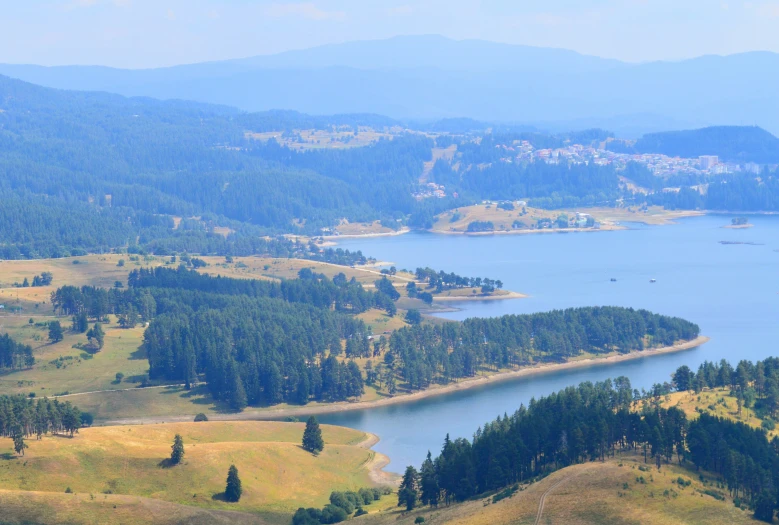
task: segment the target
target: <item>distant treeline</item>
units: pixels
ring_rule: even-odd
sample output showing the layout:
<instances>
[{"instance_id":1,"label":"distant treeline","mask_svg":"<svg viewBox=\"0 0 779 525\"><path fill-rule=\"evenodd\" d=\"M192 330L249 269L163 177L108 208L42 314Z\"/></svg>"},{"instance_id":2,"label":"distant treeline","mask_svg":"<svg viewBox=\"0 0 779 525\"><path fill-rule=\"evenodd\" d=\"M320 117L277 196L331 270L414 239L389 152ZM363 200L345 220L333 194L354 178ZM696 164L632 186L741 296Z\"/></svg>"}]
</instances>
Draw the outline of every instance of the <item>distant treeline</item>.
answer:
<instances>
[{"instance_id":1,"label":"distant treeline","mask_svg":"<svg viewBox=\"0 0 779 525\"><path fill-rule=\"evenodd\" d=\"M759 179L755 177L741 174L737 176L719 177L709 182L707 191L703 195L697 188L683 187L677 192L659 192L646 197L647 203L661 205L671 209L700 209L726 211L779 211L779 174L764 170Z\"/></svg>"},{"instance_id":2,"label":"distant treeline","mask_svg":"<svg viewBox=\"0 0 779 525\"><path fill-rule=\"evenodd\" d=\"M393 368L412 390L424 388L435 382L447 382L460 378L473 376L481 367L510 368L541 361L560 361L579 355L583 352L604 353L616 351L624 353L644 349L648 346L669 346L680 340L691 340L699 335L699 327L689 321L651 313L645 310L616 307L585 307L526 315L507 315L496 318L471 318L459 323L448 323L441 325L415 325L394 331L389 341L389 350L384 358L385 364Z\"/></svg>"}]
</instances>

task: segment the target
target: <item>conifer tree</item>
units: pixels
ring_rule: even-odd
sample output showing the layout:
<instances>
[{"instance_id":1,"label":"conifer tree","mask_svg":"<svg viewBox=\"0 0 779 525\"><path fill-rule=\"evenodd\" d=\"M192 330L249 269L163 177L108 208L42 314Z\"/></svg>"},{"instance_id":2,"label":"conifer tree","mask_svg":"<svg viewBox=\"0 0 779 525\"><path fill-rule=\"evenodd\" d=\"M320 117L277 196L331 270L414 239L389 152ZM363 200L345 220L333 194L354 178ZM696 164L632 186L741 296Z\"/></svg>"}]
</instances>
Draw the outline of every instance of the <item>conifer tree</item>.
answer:
<instances>
[{"instance_id":1,"label":"conifer tree","mask_svg":"<svg viewBox=\"0 0 779 525\"><path fill-rule=\"evenodd\" d=\"M48 337L51 342L54 343L61 341L64 337L63 332L61 325L59 321L51 321L49 324L49 333Z\"/></svg>"},{"instance_id":2,"label":"conifer tree","mask_svg":"<svg viewBox=\"0 0 779 525\"><path fill-rule=\"evenodd\" d=\"M24 434L21 427L18 426L14 429L12 437L16 454L24 455L24 449L28 448L28 446L25 442L24 438Z\"/></svg>"},{"instance_id":3,"label":"conifer tree","mask_svg":"<svg viewBox=\"0 0 779 525\"><path fill-rule=\"evenodd\" d=\"M230 502L237 502L240 500L242 493L242 487L237 468L233 465L231 465L228 471L225 493L225 499Z\"/></svg>"},{"instance_id":4,"label":"conifer tree","mask_svg":"<svg viewBox=\"0 0 779 525\"><path fill-rule=\"evenodd\" d=\"M426 460L423 462L420 473L420 482L421 502L432 507L437 507L440 497L440 488L438 483L436 470L432 458L430 451L428 451Z\"/></svg>"},{"instance_id":5,"label":"conifer tree","mask_svg":"<svg viewBox=\"0 0 779 525\"><path fill-rule=\"evenodd\" d=\"M185 453L183 441L182 437L176 433L172 447L172 451L170 460L173 465L179 464L183 458Z\"/></svg>"},{"instance_id":6,"label":"conifer tree","mask_svg":"<svg viewBox=\"0 0 779 525\"><path fill-rule=\"evenodd\" d=\"M412 510L417 506L418 496L419 474L413 466L408 466L404 474L398 493L398 506L404 506L405 504L407 510Z\"/></svg>"},{"instance_id":7,"label":"conifer tree","mask_svg":"<svg viewBox=\"0 0 779 525\"><path fill-rule=\"evenodd\" d=\"M304 449L316 455L318 455L324 448L324 441L323 441L321 429L317 420L313 415L307 421L305 430L303 436L302 445Z\"/></svg>"}]
</instances>

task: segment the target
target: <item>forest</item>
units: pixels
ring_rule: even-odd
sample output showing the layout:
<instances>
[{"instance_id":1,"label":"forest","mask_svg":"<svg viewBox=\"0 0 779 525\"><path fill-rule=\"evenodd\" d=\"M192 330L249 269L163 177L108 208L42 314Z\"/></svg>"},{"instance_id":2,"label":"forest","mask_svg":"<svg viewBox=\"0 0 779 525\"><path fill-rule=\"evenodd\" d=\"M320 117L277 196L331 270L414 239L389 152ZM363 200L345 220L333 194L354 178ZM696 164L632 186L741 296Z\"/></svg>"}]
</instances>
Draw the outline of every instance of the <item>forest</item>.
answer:
<instances>
[{"instance_id":1,"label":"forest","mask_svg":"<svg viewBox=\"0 0 779 525\"><path fill-rule=\"evenodd\" d=\"M389 350L384 356L384 364L397 372L399 377L413 389L422 389L434 382L446 383L461 378L474 376L481 368L496 370L530 365L535 362L561 362L584 352L599 353L641 351L648 347L672 345L680 340L691 340L699 336L699 327L691 322L630 308L612 307L586 307L523 315L507 315L496 318L471 318L458 323L448 323L441 325L415 325L394 331L389 340Z\"/></svg>"},{"instance_id":2,"label":"forest","mask_svg":"<svg viewBox=\"0 0 779 525\"><path fill-rule=\"evenodd\" d=\"M585 351L598 353L625 352L696 338L698 326L686 321L626 308L582 308L492 319L475 319L441 325L415 324L373 341L365 323L353 316L372 308L384 308L392 316L399 295L387 278L377 281L376 291L365 290L359 283L338 273L333 280L304 268L296 279L274 282L205 276L182 266L176 270L162 267L132 271L127 289L63 286L52 294L51 303L61 315L73 316L73 326L85 331L89 320L99 321L109 314L119 315L121 325L129 328L148 321L143 346L149 361L151 378L188 384L204 379L214 397L239 410L249 405L270 405L283 402L338 401L363 395L364 384L384 386L393 395L400 384L414 390L473 376L480 369L512 368L540 361L561 361ZM360 357L374 360L365 367L365 376L353 359Z\"/></svg>"},{"instance_id":3,"label":"forest","mask_svg":"<svg viewBox=\"0 0 779 525\"><path fill-rule=\"evenodd\" d=\"M379 220L388 227L430 228L435 214L488 199L528 199L534 207L553 208L615 204L622 197L633 197L620 188L619 172L610 166L502 162L503 144L526 139L537 147L559 147L569 142L595 144L612 136L598 129L562 134L496 129L495 133L480 132L474 141L470 123L463 135L432 137L423 132L431 125L409 124L404 132L398 122L375 115L341 115L322 117L282 111L252 114L225 107L181 101L165 101L45 88L0 76L0 196L5 204L0 211L0 259L63 257L116 250L163 255L186 253L221 255L300 255L281 234L317 235L346 218L353 223ZM776 211L779 207L779 188L774 176L714 181L705 197L686 188L677 194L657 192L645 198L651 203L680 208ZM297 150L273 140L253 140L252 132L275 131L286 133L301 126L324 130L355 130L365 125L394 130L391 138L381 138L363 147ZM446 198L414 199L434 146L457 144L457 167L442 158L435 163L427 179L446 186ZM628 174L650 190L675 183L685 187L701 181L659 179L635 168ZM311 257L319 251L303 249Z\"/></svg>"},{"instance_id":4,"label":"forest","mask_svg":"<svg viewBox=\"0 0 779 525\"><path fill-rule=\"evenodd\" d=\"M668 462L687 464L718 476L734 498L748 503L757 518L771 523L779 494L779 437L769 441L765 430L702 413L691 422L676 406L666 409L658 406L653 397L642 398L625 377L595 383L587 382L529 402L510 416L504 415L478 429L471 440L445 438L441 453L434 457L430 453L419 470L410 465L407 469L399 493L399 505L411 508L421 505L435 506L460 501L535 478L576 463L602 460L620 453L636 452L659 469ZM702 366L704 377L712 373L721 375L727 385L737 388L742 381L751 387L764 374L774 382L779 381L776 358L755 364L742 361L735 372L728 363ZM688 377L689 369L682 367L673 376Z\"/></svg>"}]
</instances>

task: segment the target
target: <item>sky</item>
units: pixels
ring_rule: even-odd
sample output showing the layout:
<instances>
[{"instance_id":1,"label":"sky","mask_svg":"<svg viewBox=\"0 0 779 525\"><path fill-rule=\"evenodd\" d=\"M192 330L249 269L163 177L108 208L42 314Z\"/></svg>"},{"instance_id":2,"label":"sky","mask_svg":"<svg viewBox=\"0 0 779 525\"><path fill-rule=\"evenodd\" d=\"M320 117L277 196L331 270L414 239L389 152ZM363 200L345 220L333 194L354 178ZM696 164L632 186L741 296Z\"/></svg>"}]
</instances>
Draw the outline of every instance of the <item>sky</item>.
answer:
<instances>
[{"instance_id":1,"label":"sky","mask_svg":"<svg viewBox=\"0 0 779 525\"><path fill-rule=\"evenodd\" d=\"M632 62L684 59L705 54L728 54L758 50L779 51L779 0L382 0L313 0L309 1L251 0L2 0L0 10L0 62L51 65L85 64L132 68L144 68L252 56L355 40L381 39L399 35L438 34L457 39L482 39L506 43L571 49L582 53Z\"/></svg>"}]
</instances>

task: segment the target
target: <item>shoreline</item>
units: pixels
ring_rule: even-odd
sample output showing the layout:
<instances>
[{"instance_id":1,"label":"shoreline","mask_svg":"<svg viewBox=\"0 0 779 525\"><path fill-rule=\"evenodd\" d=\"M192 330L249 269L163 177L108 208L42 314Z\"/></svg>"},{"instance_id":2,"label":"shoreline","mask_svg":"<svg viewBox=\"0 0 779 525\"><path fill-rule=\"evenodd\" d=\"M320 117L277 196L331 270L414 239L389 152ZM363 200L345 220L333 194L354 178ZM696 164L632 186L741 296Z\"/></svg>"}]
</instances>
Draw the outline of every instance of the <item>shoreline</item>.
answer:
<instances>
[{"instance_id":1,"label":"shoreline","mask_svg":"<svg viewBox=\"0 0 779 525\"><path fill-rule=\"evenodd\" d=\"M263 409L232 414L215 414L208 417L214 421L237 420L282 420L286 418L335 413L376 408L412 402L479 387L493 383L539 374L586 367L601 364L611 364L645 357L649 357L686 350L703 345L711 339L706 336L698 336L696 339L671 346L630 352L626 354L609 354L605 356L561 363L542 364L473 378L468 378L461 381L408 394L404 394L372 401L343 402L320 405ZM194 415L186 415L161 417L116 419L98 422L103 425L119 425L184 421L190 421Z\"/></svg>"},{"instance_id":2,"label":"shoreline","mask_svg":"<svg viewBox=\"0 0 779 525\"><path fill-rule=\"evenodd\" d=\"M400 485L401 478L398 474L389 472L383 470L390 462L389 457L372 449L380 440L379 436L370 432L364 431L366 438L355 446L369 450L373 453L373 457L365 464L365 468L368 470L371 481L379 485L389 485L396 487Z\"/></svg>"},{"instance_id":3,"label":"shoreline","mask_svg":"<svg viewBox=\"0 0 779 525\"><path fill-rule=\"evenodd\" d=\"M498 300L521 299L528 298L528 295L512 291L508 291L508 293L500 295L487 295L483 296L479 295L463 296L434 296L433 298L434 302L452 302L483 301Z\"/></svg>"}]
</instances>

